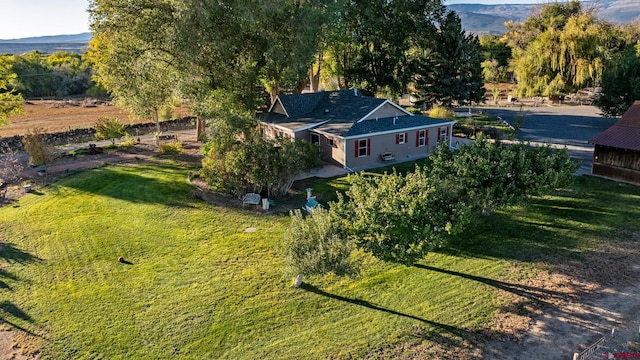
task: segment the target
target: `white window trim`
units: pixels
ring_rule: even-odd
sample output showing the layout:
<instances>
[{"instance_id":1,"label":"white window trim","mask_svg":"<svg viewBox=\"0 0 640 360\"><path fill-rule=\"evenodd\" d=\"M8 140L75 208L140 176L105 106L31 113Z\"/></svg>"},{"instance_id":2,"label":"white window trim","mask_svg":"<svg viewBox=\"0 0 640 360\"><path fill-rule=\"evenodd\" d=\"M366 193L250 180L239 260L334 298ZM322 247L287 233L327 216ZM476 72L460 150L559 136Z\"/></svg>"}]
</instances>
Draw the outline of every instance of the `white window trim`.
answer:
<instances>
[{"instance_id":1,"label":"white window trim","mask_svg":"<svg viewBox=\"0 0 640 360\"><path fill-rule=\"evenodd\" d=\"M418 147L422 147L426 146L427 143L426 138L426 130L422 129L424 130L418 130Z\"/></svg>"},{"instance_id":2,"label":"white window trim","mask_svg":"<svg viewBox=\"0 0 640 360\"><path fill-rule=\"evenodd\" d=\"M358 158L365 157L367 157L368 149L368 143L367 139L359 139L358 142ZM364 142L364 147L361 146L361 143ZM364 148L364 154L362 154L361 150L363 150Z\"/></svg>"},{"instance_id":3,"label":"white window trim","mask_svg":"<svg viewBox=\"0 0 640 360\"><path fill-rule=\"evenodd\" d=\"M447 131L447 127L441 127L440 130L440 141L444 141L448 140Z\"/></svg>"}]
</instances>

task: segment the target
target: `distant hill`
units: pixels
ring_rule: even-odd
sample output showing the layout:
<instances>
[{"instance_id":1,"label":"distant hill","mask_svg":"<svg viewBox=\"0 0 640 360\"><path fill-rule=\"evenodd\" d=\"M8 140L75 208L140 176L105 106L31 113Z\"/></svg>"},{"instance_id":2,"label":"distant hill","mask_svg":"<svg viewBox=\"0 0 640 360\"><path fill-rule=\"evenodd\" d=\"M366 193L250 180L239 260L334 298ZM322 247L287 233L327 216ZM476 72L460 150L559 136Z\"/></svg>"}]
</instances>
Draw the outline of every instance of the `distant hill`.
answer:
<instances>
[{"instance_id":1,"label":"distant hill","mask_svg":"<svg viewBox=\"0 0 640 360\"><path fill-rule=\"evenodd\" d=\"M16 39L0 39L0 43L19 43L24 44L37 43L41 44L60 43L88 43L92 38L92 32L87 32L79 34L71 35L58 35L50 36L32 37Z\"/></svg>"},{"instance_id":2,"label":"distant hill","mask_svg":"<svg viewBox=\"0 0 640 360\"><path fill-rule=\"evenodd\" d=\"M463 28L467 31L478 35L491 34L501 34L505 32L504 23L510 20L516 21L516 22L525 20L532 15L534 11L542 6L541 4L516 4L494 5L462 4L447 5L448 9L456 11L459 15L462 21ZM594 8L598 17L605 20L621 24L627 23L635 20L640 19L640 1L636 0L597 0L584 2L583 6Z\"/></svg>"},{"instance_id":3,"label":"distant hill","mask_svg":"<svg viewBox=\"0 0 640 360\"><path fill-rule=\"evenodd\" d=\"M37 51L50 54L59 51L81 53L85 51L89 42L92 38L92 34L89 32L81 34L49 36L23 38L21 39L0 40L0 54L21 54L33 51Z\"/></svg>"}]
</instances>

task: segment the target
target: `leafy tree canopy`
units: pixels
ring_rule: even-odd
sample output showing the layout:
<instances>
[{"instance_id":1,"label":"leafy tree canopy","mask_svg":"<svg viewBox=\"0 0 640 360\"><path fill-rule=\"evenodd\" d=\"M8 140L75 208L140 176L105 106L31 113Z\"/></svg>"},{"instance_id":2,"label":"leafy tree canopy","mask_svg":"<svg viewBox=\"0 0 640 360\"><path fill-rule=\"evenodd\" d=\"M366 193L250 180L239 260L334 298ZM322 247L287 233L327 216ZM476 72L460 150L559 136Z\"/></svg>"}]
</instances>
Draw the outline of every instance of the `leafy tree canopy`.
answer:
<instances>
[{"instance_id":1,"label":"leafy tree canopy","mask_svg":"<svg viewBox=\"0 0 640 360\"><path fill-rule=\"evenodd\" d=\"M430 251L444 243L447 235L459 231L469 219L467 206L464 199L460 198L444 184L431 181L428 177L428 171L418 167L414 172L403 175L396 173L373 176L366 176L357 174L349 176L350 186L344 197L340 193L338 202L331 205L331 211L335 211L338 219L342 219L345 237L353 239L360 248L383 260L407 264L412 264L422 258Z\"/></svg>"},{"instance_id":2,"label":"leafy tree canopy","mask_svg":"<svg viewBox=\"0 0 640 360\"><path fill-rule=\"evenodd\" d=\"M22 103L23 99L21 95L13 93L10 88L10 82L18 76L13 72L11 63L7 62L5 57L0 57L0 127L1 127L7 124L7 119L13 115L22 113Z\"/></svg>"},{"instance_id":3,"label":"leafy tree canopy","mask_svg":"<svg viewBox=\"0 0 640 360\"><path fill-rule=\"evenodd\" d=\"M350 256L354 245L349 241L343 240L339 219L335 219L335 213L317 207L310 216L303 217L302 212L298 209L291 212L292 221L289 230L285 233L283 247L287 264L294 275L322 275L332 272L339 276L355 273L355 264L351 261Z\"/></svg>"},{"instance_id":4,"label":"leafy tree canopy","mask_svg":"<svg viewBox=\"0 0 640 360\"><path fill-rule=\"evenodd\" d=\"M640 100L640 45L634 47L630 47L619 56L615 58L605 70L602 79L602 89L601 96L596 100L596 104L606 116L621 116L636 100Z\"/></svg>"},{"instance_id":5,"label":"leafy tree canopy","mask_svg":"<svg viewBox=\"0 0 640 360\"><path fill-rule=\"evenodd\" d=\"M579 1L573 0L566 3L555 3L544 5L539 14L533 16L521 23L508 22L505 37L512 48L518 85L519 96L560 96L574 92L581 88L599 85L605 62L614 54L619 51L621 43L627 41L628 35L612 25L596 18L595 13L591 10L585 10Z\"/></svg>"},{"instance_id":6,"label":"leafy tree canopy","mask_svg":"<svg viewBox=\"0 0 640 360\"><path fill-rule=\"evenodd\" d=\"M213 90L226 90L235 97L234 103L246 110L255 111L257 105L263 102L261 95L266 89L272 96L282 89L298 88L303 80L316 52L326 1L306 2L287 0L249 2L242 0L207 2L192 0L168 1L144 0L133 2L124 2L116 0L95 0L90 3L91 27L98 42L92 45L101 82L111 91L129 102L138 103L137 97L161 100L170 91L142 89L142 85L121 85L123 79L161 81L161 73L178 74L167 85L163 82L154 84L156 88L180 88L181 92L195 100L207 98Z\"/></svg>"},{"instance_id":7,"label":"leafy tree canopy","mask_svg":"<svg viewBox=\"0 0 640 360\"><path fill-rule=\"evenodd\" d=\"M472 144L453 151L445 146L439 146L430 157L433 162L431 176L437 181L450 184L460 196L468 200L471 207L488 215L493 208L522 203L534 196L543 195L556 188L567 186L572 180L577 166L570 158L566 149L555 149L548 146L540 146L532 147L522 142L510 145L503 145L498 142L490 142L482 135Z\"/></svg>"}]
</instances>

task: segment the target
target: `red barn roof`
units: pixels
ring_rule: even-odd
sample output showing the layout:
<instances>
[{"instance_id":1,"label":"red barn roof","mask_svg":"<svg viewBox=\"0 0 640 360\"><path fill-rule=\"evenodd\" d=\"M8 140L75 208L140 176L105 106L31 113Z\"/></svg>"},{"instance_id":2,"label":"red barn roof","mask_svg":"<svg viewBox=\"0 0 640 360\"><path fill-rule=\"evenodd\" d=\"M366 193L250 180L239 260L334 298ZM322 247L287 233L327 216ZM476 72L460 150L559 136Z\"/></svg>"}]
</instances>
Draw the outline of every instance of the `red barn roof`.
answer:
<instances>
[{"instance_id":1,"label":"red barn roof","mask_svg":"<svg viewBox=\"0 0 640 360\"><path fill-rule=\"evenodd\" d=\"M589 141L590 143L594 144L626 149L640 151L640 101L635 101L633 105L627 110L620 120L619 120L611 127Z\"/></svg>"}]
</instances>

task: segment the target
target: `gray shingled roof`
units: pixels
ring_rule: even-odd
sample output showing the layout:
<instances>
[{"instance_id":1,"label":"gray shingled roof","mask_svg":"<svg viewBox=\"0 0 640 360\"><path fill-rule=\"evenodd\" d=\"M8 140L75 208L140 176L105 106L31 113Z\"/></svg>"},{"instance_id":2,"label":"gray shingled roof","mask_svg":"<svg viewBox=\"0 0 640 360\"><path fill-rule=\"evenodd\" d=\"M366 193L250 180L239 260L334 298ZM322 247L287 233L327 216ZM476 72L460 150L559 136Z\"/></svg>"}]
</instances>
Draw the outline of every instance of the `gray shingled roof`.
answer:
<instances>
[{"instance_id":1,"label":"gray shingled roof","mask_svg":"<svg viewBox=\"0 0 640 360\"><path fill-rule=\"evenodd\" d=\"M342 90L305 94L283 95L278 95L283 106L289 115L288 117L275 113L269 113L265 118L265 122L279 125L294 130L328 121L335 124L337 128L341 129L352 126L355 122L368 114L387 100L363 96L353 90Z\"/></svg>"},{"instance_id":2,"label":"gray shingled roof","mask_svg":"<svg viewBox=\"0 0 640 360\"><path fill-rule=\"evenodd\" d=\"M340 136L349 137L365 135L375 133L391 131L400 131L404 129L434 126L440 124L446 124L451 123L451 121L416 115L417 116L397 116L394 122L394 117L383 118L374 120L367 120L354 124L345 134ZM317 129L320 130L322 126Z\"/></svg>"},{"instance_id":3,"label":"gray shingled roof","mask_svg":"<svg viewBox=\"0 0 640 360\"><path fill-rule=\"evenodd\" d=\"M395 131L399 131L403 129L426 127L442 124L449 124L451 121L423 116L406 116L398 116L394 123L394 117L366 120L358 123L336 122L329 122L314 129L322 132L337 135L341 137L352 137L382 132Z\"/></svg>"},{"instance_id":4,"label":"gray shingled roof","mask_svg":"<svg viewBox=\"0 0 640 360\"><path fill-rule=\"evenodd\" d=\"M590 143L607 146L631 150L640 151L640 101L636 101L615 124L589 141Z\"/></svg>"}]
</instances>

